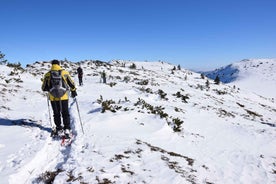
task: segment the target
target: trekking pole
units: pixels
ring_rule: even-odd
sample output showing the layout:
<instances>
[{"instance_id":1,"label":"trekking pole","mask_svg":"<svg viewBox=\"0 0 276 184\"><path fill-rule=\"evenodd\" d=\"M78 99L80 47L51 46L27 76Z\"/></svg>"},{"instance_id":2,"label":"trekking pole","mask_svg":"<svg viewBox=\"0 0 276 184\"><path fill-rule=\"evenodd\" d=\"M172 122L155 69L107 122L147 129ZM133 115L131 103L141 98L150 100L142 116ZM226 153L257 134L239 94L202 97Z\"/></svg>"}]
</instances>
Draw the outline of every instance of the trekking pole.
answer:
<instances>
[{"instance_id":1,"label":"trekking pole","mask_svg":"<svg viewBox=\"0 0 276 184\"><path fill-rule=\"evenodd\" d=\"M50 102L49 95L48 93L47 95L47 102L48 106L49 118L50 123L52 130L54 128L52 123L51 116L50 107L49 100Z\"/></svg>"},{"instance_id":2,"label":"trekking pole","mask_svg":"<svg viewBox=\"0 0 276 184\"><path fill-rule=\"evenodd\" d=\"M76 96L74 99L75 100L78 112L80 122L83 134L84 134L83 126L82 123L80 114L79 107Z\"/></svg>"}]
</instances>

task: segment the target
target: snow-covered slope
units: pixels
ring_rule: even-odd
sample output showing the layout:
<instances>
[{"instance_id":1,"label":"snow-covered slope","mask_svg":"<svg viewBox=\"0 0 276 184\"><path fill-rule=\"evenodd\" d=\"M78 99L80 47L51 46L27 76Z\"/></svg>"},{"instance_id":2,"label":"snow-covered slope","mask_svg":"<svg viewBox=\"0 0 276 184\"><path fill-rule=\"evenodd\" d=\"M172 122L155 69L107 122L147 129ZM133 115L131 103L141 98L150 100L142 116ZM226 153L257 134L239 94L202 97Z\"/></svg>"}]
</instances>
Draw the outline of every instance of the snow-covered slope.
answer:
<instances>
[{"instance_id":1,"label":"snow-covered slope","mask_svg":"<svg viewBox=\"0 0 276 184\"><path fill-rule=\"evenodd\" d=\"M276 158L275 154L276 146L276 104L271 100L246 91L223 84L215 85L211 80L208 88L206 84L207 79L202 79L199 74L184 69L171 71L174 66L167 63L155 62L133 62L115 61L108 63L97 61L86 61L81 63L84 70L84 86L78 86L78 102L84 130L82 134L76 103L70 98L70 109L72 129L76 135L75 140L70 147L61 147L59 141L55 141L50 138L51 125L50 121L46 95L40 91L42 75L50 68L50 64L45 62L37 62L24 69L18 69L0 65L1 90L0 107L0 183L136 183L276 183ZM69 70L77 83L77 78L75 74L78 63L63 63L63 67ZM100 83L100 72L104 71L108 74L107 84Z\"/></svg>"},{"instance_id":2,"label":"snow-covered slope","mask_svg":"<svg viewBox=\"0 0 276 184\"><path fill-rule=\"evenodd\" d=\"M222 82L226 83L230 83L238 87L252 91L265 97L272 98L276 99L276 59L246 59L239 62L234 63L211 72L204 73L210 78L214 80L216 76L219 76Z\"/></svg>"}]
</instances>

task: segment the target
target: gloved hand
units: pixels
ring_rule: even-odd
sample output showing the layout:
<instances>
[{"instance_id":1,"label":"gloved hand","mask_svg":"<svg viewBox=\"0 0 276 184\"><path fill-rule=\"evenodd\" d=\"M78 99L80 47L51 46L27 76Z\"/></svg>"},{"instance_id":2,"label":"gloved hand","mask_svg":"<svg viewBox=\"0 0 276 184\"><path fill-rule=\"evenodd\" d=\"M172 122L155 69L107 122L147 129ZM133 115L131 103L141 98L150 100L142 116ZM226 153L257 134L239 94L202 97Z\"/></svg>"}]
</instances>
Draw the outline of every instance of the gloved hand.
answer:
<instances>
[{"instance_id":1,"label":"gloved hand","mask_svg":"<svg viewBox=\"0 0 276 184\"><path fill-rule=\"evenodd\" d=\"M71 97L74 98L77 96L77 92L75 91L71 91Z\"/></svg>"}]
</instances>

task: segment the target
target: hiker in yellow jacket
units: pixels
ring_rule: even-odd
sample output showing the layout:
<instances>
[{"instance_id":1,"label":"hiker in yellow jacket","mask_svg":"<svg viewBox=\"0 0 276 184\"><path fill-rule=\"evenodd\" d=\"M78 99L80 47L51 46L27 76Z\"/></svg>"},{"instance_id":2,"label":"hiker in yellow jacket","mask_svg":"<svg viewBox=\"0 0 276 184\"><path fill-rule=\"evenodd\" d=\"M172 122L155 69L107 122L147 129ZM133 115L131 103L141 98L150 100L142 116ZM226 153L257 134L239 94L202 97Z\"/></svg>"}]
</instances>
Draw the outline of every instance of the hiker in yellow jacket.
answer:
<instances>
[{"instance_id":1,"label":"hiker in yellow jacket","mask_svg":"<svg viewBox=\"0 0 276 184\"><path fill-rule=\"evenodd\" d=\"M48 91L54 116L54 122L56 126L56 128L51 134L51 136L65 136L66 138L70 138L71 132L70 119L69 108L68 110L69 88L71 92L71 96L74 98L77 96L76 89L74 82L71 78L68 71L62 69L58 60L52 60L52 65L51 70L47 72L44 76L42 86L42 90L44 91ZM62 128L61 121L61 116L62 114L63 126Z\"/></svg>"}]
</instances>

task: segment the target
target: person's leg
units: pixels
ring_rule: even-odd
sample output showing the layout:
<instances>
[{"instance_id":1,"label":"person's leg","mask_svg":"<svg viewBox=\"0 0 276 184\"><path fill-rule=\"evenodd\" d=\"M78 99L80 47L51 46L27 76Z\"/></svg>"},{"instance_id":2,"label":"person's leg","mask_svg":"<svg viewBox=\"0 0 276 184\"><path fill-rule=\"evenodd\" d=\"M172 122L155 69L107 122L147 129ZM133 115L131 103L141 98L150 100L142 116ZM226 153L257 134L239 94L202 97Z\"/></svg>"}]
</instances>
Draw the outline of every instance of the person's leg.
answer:
<instances>
[{"instance_id":1,"label":"person's leg","mask_svg":"<svg viewBox=\"0 0 276 184\"><path fill-rule=\"evenodd\" d=\"M67 129L71 130L70 123L70 116L68 106L68 100L63 100L61 101L62 107L62 114L63 120L64 130Z\"/></svg>"},{"instance_id":2,"label":"person's leg","mask_svg":"<svg viewBox=\"0 0 276 184\"><path fill-rule=\"evenodd\" d=\"M81 76L80 81L81 85L83 85L83 80Z\"/></svg>"},{"instance_id":3,"label":"person's leg","mask_svg":"<svg viewBox=\"0 0 276 184\"><path fill-rule=\"evenodd\" d=\"M70 120L70 116L68 106L68 100L62 100L62 114L63 118L64 130L64 135L66 139L70 138L72 136L71 131Z\"/></svg>"},{"instance_id":4,"label":"person's leg","mask_svg":"<svg viewBox=\"0 0 276 184\"><path fill-rule=\"evenodd\" d=\"M58 131L62 129L61 124L61 118L60 109L60 105L59 101L51 101L51 105L53 110L54 122L56 126L56 130Z\"/></svg>"}]
</instances>

